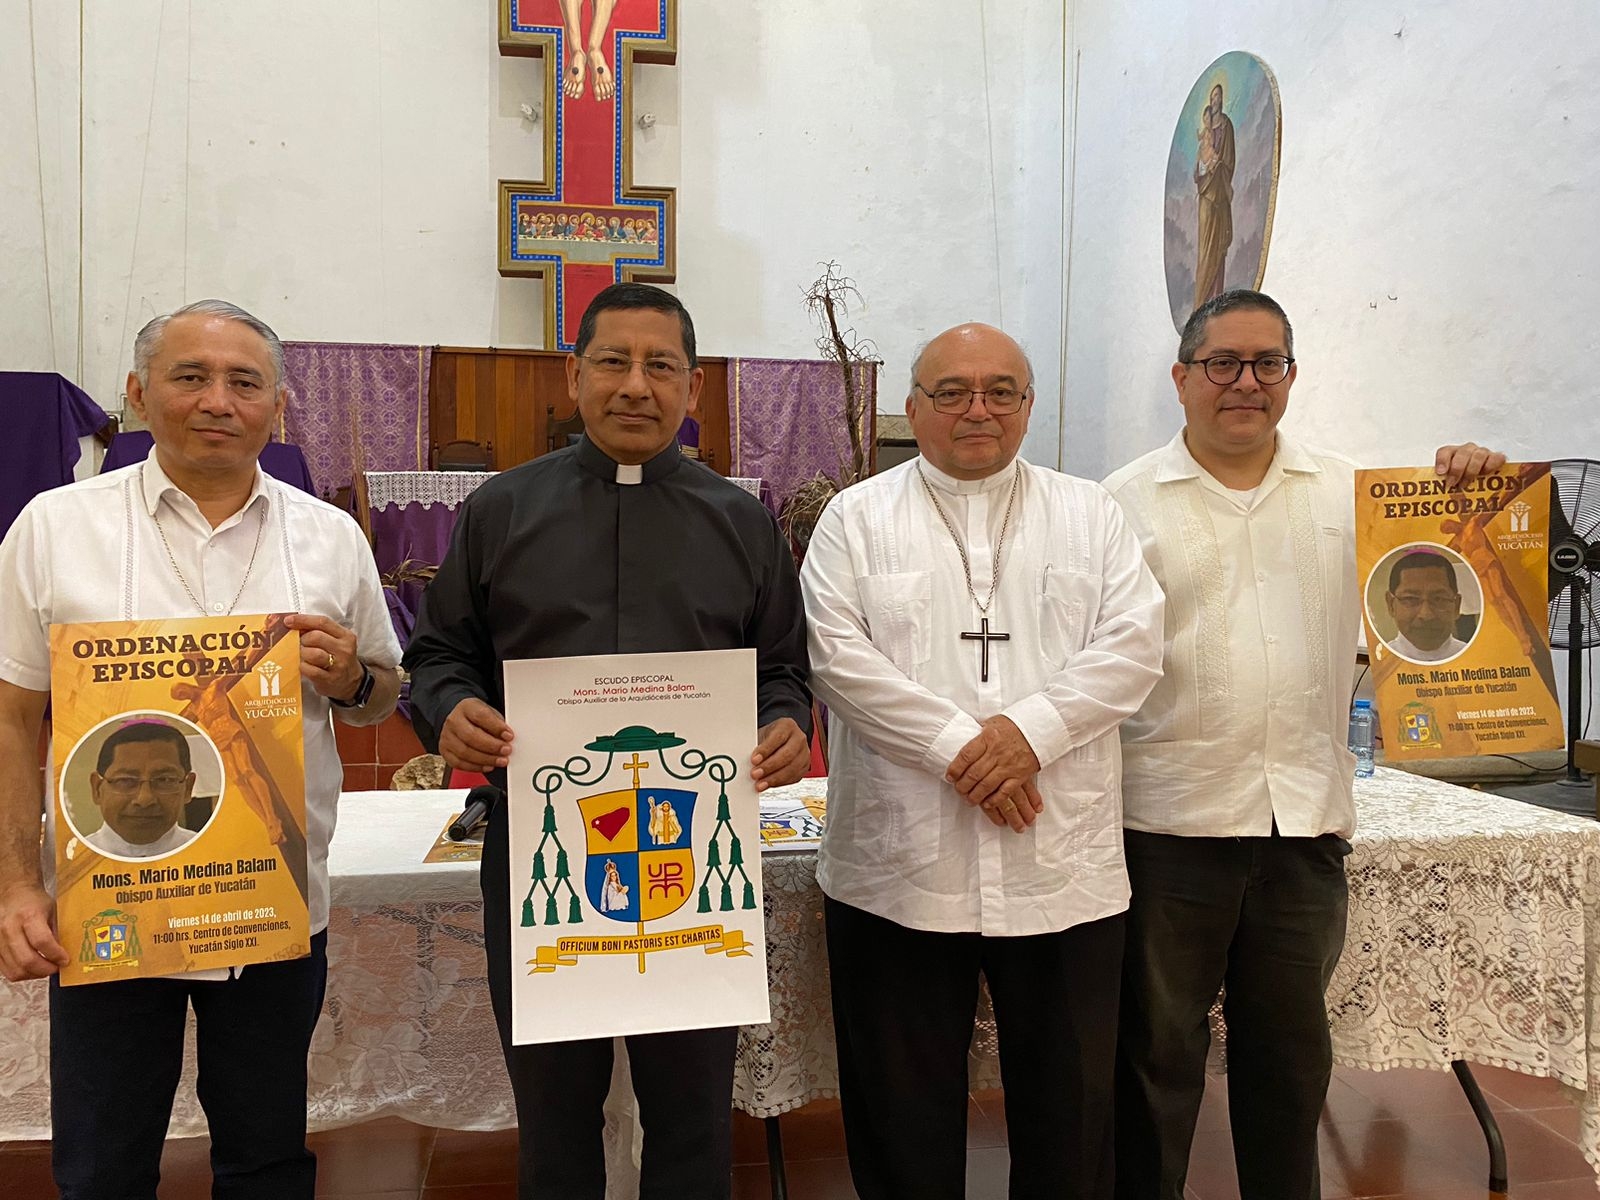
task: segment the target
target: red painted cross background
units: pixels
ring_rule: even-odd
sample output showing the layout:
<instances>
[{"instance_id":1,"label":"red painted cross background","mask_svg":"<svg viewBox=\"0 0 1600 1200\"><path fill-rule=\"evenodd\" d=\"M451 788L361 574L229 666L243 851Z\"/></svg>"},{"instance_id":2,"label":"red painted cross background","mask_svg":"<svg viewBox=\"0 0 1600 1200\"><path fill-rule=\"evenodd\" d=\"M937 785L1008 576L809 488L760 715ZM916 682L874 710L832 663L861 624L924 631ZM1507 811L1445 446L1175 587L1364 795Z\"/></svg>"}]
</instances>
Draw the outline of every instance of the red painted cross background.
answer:
<instances>
[{"instance_id":1,"label":"red painted cross background","mask_svg":"<svg viewBox=\"0 0 1600 1200\"><path fill-rule=\"evenodd\" d=\"M500 0L500 52L545 59L544 169L542 182L501 180L499 187L499 270L504 275L542 277L545 283L545 348L571 349L583 309L601 289L619 280L673 281L675 273L675 192L632 185L633 63L676 61L677 0Z\"/></svg>"}]
</instances>

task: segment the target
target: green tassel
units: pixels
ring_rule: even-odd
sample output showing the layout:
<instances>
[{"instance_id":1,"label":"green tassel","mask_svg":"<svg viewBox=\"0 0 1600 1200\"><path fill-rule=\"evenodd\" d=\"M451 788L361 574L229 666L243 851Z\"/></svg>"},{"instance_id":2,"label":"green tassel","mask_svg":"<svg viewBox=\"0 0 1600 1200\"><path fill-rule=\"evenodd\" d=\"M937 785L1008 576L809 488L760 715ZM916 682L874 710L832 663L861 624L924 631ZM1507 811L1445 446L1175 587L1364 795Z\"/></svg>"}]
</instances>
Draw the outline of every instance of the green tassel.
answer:
<instances>
[{"instance_id":1,"label":"green tassel","mask_svg":"<svg viewBox=\"0 0 1600 1200\"><path fill-rule=\"evenodd\" d=\"M569 923L581 923L582 919L582 911L579 898L575 894L570 898L569 919Z\"/></svg>"},{"instance_id":2,"label":"green tassel","mask_svg":"<svg viewBox=\"0 0 1600 1200\"><path fill-rule=\"evenodd\" d=\"M707 913L711 911L711 907L709 895L706 885L702 884L699 892L698 911L701 913Z\"/></svg>"},{"instance_id":3,"label":"green tassel","mask_svg":"<svg viewBox=\"0 0 1600 1200\"><path fill-rule=\"evenodd\" d=\"M731 821L728 798L724 792L719 798L717 818L720 823L725 823Z\"/></svg>"},{"instance_id":4,"label":"green tassel","mask_svg":"<svg viewBox=\"0 0 1600 1200\"><path fill-rule=\"evenodd\" d=\"M721 890L720 907L720 911L732 911L733 905L730 884L724 880Z\"/></svg>"},{"instance_id":5,"label":"green tassel","mask_svg":"<svg viewBox=\"0 0 1600 1200\"><path fill-rule=\"evenodd\" d=\"M557 906L555 897L552 892L547 898L546 913L544 922L547 926L559 923Z\"/></svg>"},{"instance_id":6,"label":"green tassel","mask_svg":"<svg viewBox=\"0 0 1600 1200\"><path fill-rule=\"evenodd\" d=\"M721 867L721 856L720 849L714 838L708 845L706 860L707 867L712 869Z\"/></svg>"},{"instance_id":7,"label":"green tassel","mask_svg":"<svg viewBox=\"0 0 1600 1200\"><path fill-rule=\"evenodd\" d=\"M564 848L558 849L557 859L556 874L555 878L560 881L568 879L570 874L567 854Z\"/></svg>"},{"instance_id":8,"label":"green tassel","mask_svg":"<svg viewBox=\"0 0 1600 1200\"><path fill-rule=\"evenodd\" d=\"M755 901L753 889L753 883L747 880L744 887L743 908L747 910L755 908Z\"/></svg>"},{"instance_id":9,"label":"green tassel","mask_svg":"<svg viewBox=\"0 0 1600 1200\"><path fill-rule=\"evenodd\" d=\"M547 799L543 820L543 832L547 834L555 834L557 831L554 808L552 803Z\"/></svg>"},{"instance_id":10,"label":"green tassel","mask_svg":"<svg viewBox=\"0 0 1600 1200\"><path fill-rule=\"evenodd\" d=\"M521 923L522 927L532 927L535 923L535 916L531 896L524 900L522 908L522 916Z\"/></svg>"},{"instance_id":11,"label":"green tassel","mask_svg":"<svg viewBox=\"0 0 1600 1200\"><path fill-rule=\"evenodd\" d=\"M546 869L542 851L537 851L533 859L532 870L532 879L536 884L544 882L546 878Z\"/></svg>"},{"instance_id":12,"label":"green tassel","mask_svg":"<svg viewBox=\"0 0 1600 1200\"><path fill-rule=\"evenodd\" d=\"M741 841L737 836L731 837L729 860L729 867L734 868L742 866L743 862Z\"/></svg>"}]
</instances>

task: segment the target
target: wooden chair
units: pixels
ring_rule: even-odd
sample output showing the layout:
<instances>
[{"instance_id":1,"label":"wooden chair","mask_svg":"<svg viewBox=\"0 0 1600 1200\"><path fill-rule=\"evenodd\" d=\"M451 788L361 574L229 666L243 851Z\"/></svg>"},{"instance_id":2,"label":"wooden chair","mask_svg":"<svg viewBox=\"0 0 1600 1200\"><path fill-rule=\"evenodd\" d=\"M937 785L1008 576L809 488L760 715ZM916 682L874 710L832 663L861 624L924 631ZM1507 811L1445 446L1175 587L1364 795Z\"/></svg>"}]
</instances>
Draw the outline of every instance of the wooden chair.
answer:
<instances>
[{"instance_id":1,"label":"wooden chair","mask_svg":"<svg viewBox=\"0 0 1600 1200\"><path fill-rule=\"evenodd\" d=\"M492 442L479 443L470 440L458 439L433 448L433 469L445 471L471 471L490 472L495 471Z\"/></svg>"},{"instance_id":2,"label":"wooden chair","mask_svg":"<svg viewBox=\"0 0 1600 1200\"><path fill-rule=\"evenodd\" d=\"M584 427L581 415L576 409L568 418L556 419L554 405L547 405L545 414L547 435L546 454L568 446L570 438L583 433Z\"/></svg>"}]
</instances>

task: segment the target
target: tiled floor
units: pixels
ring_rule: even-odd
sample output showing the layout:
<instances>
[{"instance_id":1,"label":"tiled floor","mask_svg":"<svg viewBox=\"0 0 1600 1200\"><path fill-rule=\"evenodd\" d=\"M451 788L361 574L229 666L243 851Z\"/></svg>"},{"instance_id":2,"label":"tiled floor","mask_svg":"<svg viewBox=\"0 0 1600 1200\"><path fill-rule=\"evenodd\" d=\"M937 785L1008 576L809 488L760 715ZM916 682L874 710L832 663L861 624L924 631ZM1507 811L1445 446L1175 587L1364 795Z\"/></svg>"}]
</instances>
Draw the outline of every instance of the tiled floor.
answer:
<instances>
[{"instance_id":1,"label":"tiled floor","mask_svg":"<svg viewBox=\"0 0 1600 1200\"><path fill-rule=\"evenodd\" d=\"M1321 1135L1325 1200L1355 1197L1391 1200L1473 1200L1486 1196L1487 1160L1483 1138L1452 1075L1402 1070L1379 1073L1340 1070L1330 1092ZM476 1134L430 1130L392 1119L318 1135L319 1195L358 1200L514 1200L515 1137L512 1131ZM1576 1145L1578 1115L1556 1084L1485 1066L1474 1071L1499 1118L1507 1146L1514 1200L1595 1200L1595 1178ZM845 1163L837 1103L817 1103L782 1119L791 1200L847 1200L853 1196ZM1191 1160L1190 1200L1227 1200L1237 1195L1228 1137L1225 1087L1219 1079L1206 1095ZM968 1195L973 1200L1004 1198L1007 1163L1002 1097L995 1091L974 1096L969 1111ZM47 1145L0 1143L0 1195L9 1200L44 1200L56 1194L49 1182ZM204 1139L170 1141L163 1166L162 1200L202 1200L210 1194ZM762 1123L739 1115L735 1120L735 1200L765 1200L770 1194Z\"/></svg>"}]
</instances>

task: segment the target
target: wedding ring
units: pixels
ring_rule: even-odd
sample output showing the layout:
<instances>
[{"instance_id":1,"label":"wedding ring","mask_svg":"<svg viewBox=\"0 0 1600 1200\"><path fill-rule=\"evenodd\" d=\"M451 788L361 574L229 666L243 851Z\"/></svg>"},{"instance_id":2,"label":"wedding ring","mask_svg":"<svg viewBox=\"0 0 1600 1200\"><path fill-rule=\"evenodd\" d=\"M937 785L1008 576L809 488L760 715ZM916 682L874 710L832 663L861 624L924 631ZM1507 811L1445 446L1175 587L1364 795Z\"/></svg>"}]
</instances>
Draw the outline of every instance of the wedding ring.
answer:
<instances>
[{"instance_id":1,"label":"wedding ring","mask_svg":"<svg viewBox=\"0 0 1600 1200\"><path fill-rule=\"evenodd\" d=\"M331 671L336 665L336 657L332 652L328 652L326 669Z\"/></svg>"}]
</instances>

